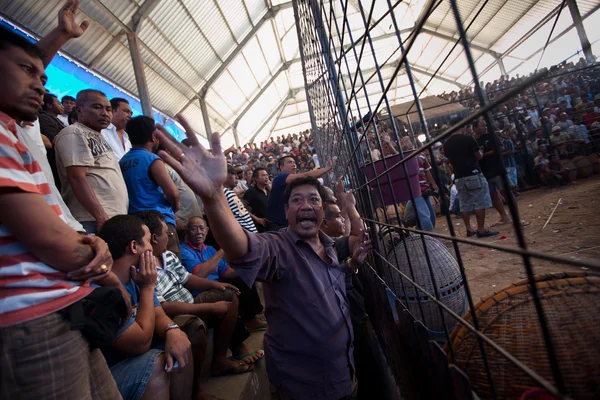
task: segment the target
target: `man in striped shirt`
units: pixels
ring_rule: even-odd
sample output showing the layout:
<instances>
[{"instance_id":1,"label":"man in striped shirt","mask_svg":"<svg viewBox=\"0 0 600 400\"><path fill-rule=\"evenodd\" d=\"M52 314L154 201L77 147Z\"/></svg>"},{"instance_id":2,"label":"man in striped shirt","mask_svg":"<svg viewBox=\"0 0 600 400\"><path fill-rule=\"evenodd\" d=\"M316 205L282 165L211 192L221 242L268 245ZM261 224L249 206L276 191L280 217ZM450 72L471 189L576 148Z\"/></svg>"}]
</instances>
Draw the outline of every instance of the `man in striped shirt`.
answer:
<instances>
[{"instance_id":1,"label":"man in striped shirt","mask_svg":"<svg viewBox=\"0 0 600 400\"><path fill-rule=\"evenodd\" d=\"M234 191L234 189L237 185L238 181L237 174L238 171L232 165L228 164L227 179L224 184L223 190L229 206L234 216L245 231L256 233L258 232L250 214L245 207L241 200Z\"/></svg>"},{"instance_id":2,"label":"man in striped shirt","mask_svg":"<svg viewBox=\"0 0 600 400\"><path fill-rule=\"evenodd\" d=\"M71 326L60 311L88 295L92 289L82 281L101 273L103 284L120 285L117 278L110 270L112 259L99 250L104 242L78 234L66 224L41 168L27 148L17 137L16 121L31 121L37 119L47 78L43 70L60 46L71 38L80 36L89 24L84 21L80 27L75 24L77 0L69 0L59 13L59 27L52 31L40 45L54 43L46 55L26 39L6 29L0 31L0 93L0 224L0 398L100 398L120 398L120 394L101 354L97 349L90 351L88 343L79 332L71 330Z\"/></svg>"}]
</instances>

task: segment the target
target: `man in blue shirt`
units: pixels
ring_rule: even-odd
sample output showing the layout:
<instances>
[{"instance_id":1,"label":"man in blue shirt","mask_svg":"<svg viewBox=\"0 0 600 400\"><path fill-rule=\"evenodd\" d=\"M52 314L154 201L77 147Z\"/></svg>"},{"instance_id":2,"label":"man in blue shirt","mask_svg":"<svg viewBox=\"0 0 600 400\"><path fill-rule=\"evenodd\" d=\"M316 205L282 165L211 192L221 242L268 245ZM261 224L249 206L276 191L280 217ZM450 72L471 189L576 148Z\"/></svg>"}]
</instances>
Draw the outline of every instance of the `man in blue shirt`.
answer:
<instances>
[{"instance_id":1,"label":"man in blue shirt","mask_svg":"<svg viewBox=\"0 0 600 400\"><path fill-rule=\"evenodd\" d=\"M223 258L224 253L221 249L217 251L213 247L205 245L204 241L209 230L206 221L200 217L193 217L188 220L186 227L186 240L181 246L181 257L182 263L188 272L206 279L219 282L223 282L235 285L240 290L239 301L239 309L238 313L242 318L246 327L250 332L266 330L267 324L265 320L258 316L263 312L263 307L255 285L248 287L237 275ZM194 297L201 291L192 291Z\"/></svg>"},{"instance_id":2,"label":"man in blue shirt","mask_svg":"<svg viewBox=\"0 0 600 400\"><path fill-rule=\"evenodd\" d=\"M159 144L154 135L155 123L153 119L145 116L138 116L128 121L126 127L132 147L121 159L119 163L127 188L129 199L129 205L128 214L134 214L148 210L158 211L164 216L169 232L169 242L166 248L180 257L179 241L176 228L175 212L179 209L180 201L179 192L161 159L155 154Z\"/></svg>"},{"instance_id":3,"label":"man in blue shirt","mask_svg":"<svg viewBox=\"0 0 600 400\"><path fill-rule=\"evenodd\" d=\"M289 155L285 155L278 160L278 165L280 172L273 180L271 189L268 200L267 217L269 221L268 231L277 231L288 226L288 222L285 213L283 198L286 186L294 180L310 176L317 178L321 177L331 170L331 166L302 173L297 173L297 168L295 158Z\"/></svg>"},{"instance_id":4,"label":"man in blue shirt","mask_svg":"<svg viewBox=\"0 0 600 400\"><path fill-rule=\"evenodd\" d=\"M113 270L129 293L134 310L131 319L119 330L117 338L110 348L102 350L119 389L124 399L152 398L157 399L182 398L192 398L192 384L195 377L194 392L199 393L199 374L205 352L207 327L201 319L191 316L179 317L172 320L165 313L160 305L154 290L157 278L157 269L152 252L151 235L149 230L138 217L128 215L119 215L108 220L100 230L99 236L105 240L114 259ZM180 373L171 374L172 370Z\"/></svg>"}]
</instances>

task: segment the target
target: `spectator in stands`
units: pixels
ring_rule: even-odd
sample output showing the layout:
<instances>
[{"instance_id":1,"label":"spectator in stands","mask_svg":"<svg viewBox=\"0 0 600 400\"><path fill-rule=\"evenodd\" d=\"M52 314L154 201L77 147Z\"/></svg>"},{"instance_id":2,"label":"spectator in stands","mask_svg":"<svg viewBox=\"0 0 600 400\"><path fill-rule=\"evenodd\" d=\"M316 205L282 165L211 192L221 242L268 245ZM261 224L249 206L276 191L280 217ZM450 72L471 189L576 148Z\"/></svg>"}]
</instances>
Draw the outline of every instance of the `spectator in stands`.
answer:
<instances>
[{"instance_id":1,"label":"spectator in stands","mask_svg":"<svg viewBox=\"0 0 600 400\"><path fill-rule=\"evenodd\" d=\"M487 181L493 206L498 212L501 220L492 226L500 225L509 223L510 219L506 212L501 194L503 190L502 179L501 175L505 172L498 166L495 157L495 148L493 142L496 142L496 145L501 154L505 150L494 132L488 133L487 125L485 120L479 119L475 124L475 133L477 142L482 151L483 157L478 163ZM512 195L510 191L505 195Z\"/></svg>"},{"instance_id":2,"label":"spectator in stands","mask_svg":"<svg viewBox=\"0 0 600 400\"><path fill-rule=\"evenodd\" d=\"M101 227L104 222L113 216L127 213L128 205L127 189L117 160L112 150L100 132L110 124L111 115L111 106L104 93L91 89L81 90L77 95L77 110L79 117L79 121L63 129L55 138L55 146L58 169L62 184L62 193L66 203L73 215L84 227L88 233L95 234Z\"/></svg>"},{"instance_id":3,"label":"spectator in stands","mask_svg":"<svg viewBox=\"0 0 600 400\"><path fill-rule=\"evenodd\" d=\"M63 107L56 96L48 93L44 93L43 100L42 110L39 115L39 120L40 132L51 143L47 148L47 157L53 173L54 181L57 185L57 187L60 191L61 188L56 161L55 151L52 144L56 136L65 126L58 117L63 111Z\"/></svg>"},{"instance_id":4,"label":"spectator in stands","mask_svg":"<svg viewBox=\"0 0 600 400\"><path fill-rule=\"evenodd\" d=\"M120 159L119 163L127 188L129 199L129 213L133 214L148 210L155 210L162 214L167 224L169 241L167 249L180 257L179 239L177 233L175 217L175 212L179 210L180 200L179 192L175 184L169 175L162 160L154 153L158 148L159 143L153 133L155 129L155 122L151 117L139 116L129 120L126 126L132 145L131 149Z\"/></svg>"},{"instance_id":5,"label":"spectator in stands","mask_svg":"<svg viewBox=\"0 0 600 400\"><path fill-rule=\"evenodd\" d=\"M249 206L250 210L250 214L257 228L258 232L263 232L267 230L268 221L267 216L268 198L270 190L270 179L267 171L265 168L259 167L254 170L252 178L255 184L250 187L244 194L243 199Z\"/></svg>"},{"instance_id":6,"label":"spectator in stands","mask_svg":"<svg viewBox=\"0 0 600 400\"><path fill-rule=\"evenodd\" d=\"M132 145L126 131L126 125L132 116L132 111L128 101L123 98L114 98L110 100L112 112L111 124L106 128L101 131L113 151L118 161L131 149Z\"/></svg>"},{"instance_id":7,"label":"spectator in stands","mask_svg":"<svg viewBox=\"0 0 600 400\"><path fill-rule=\"evenodd\" d=\"M70 113L74 111L76 104L76 98L67 95L62 97L61 102L63 107L63 111L58 115L58 119L62 122L65 127L70 125L68 117Z\"/></svg>"},{"instance_id":8,"label":"spectator in stands","mask_svg":"<svg viewBox=\"0 0 600 400\"><path fill-rule=\"evenodd\" d=\"M566 145L570 138L567 132L562 130L560 123L552 127L552 135L548 138L551 144L554 151L558 154L561 159L567 158L567 150ZM572 126L572 121L570 126L568 127Z\"/></svg>"},{"instance_id":9,"label":"spectator in stands","mask_svg":"<svg viewBox=\"0 0 600 400\"><path fill-rule=\"evenodd\" d=\"M253 169L249 167L244 170L243 174L243 178L238 180L238 182L235 188L236 193L240 193L240 197L244 192L248 190L252 183Z\"/></svg>"},{"instance_id":10,"label":"spectator in stands","mask_svg":"<svg viewBox=\"0 0 600 400\"><path fill-rule=\"evenodd\" d=\"M263 307L255 285L248 287L242 280L238 278L234 271L223 258L224 254L222 249L216 250L212 247L205 244L204 241L209 230L207 223L203 218L197 216L190 219L186 227L186 239L181 249L182 254L181 261L188 272L209 280L228 283L236 286L239 290L239 315L243 320L247 329L251 332L262 330L266 330L266 321L259 316L263 311ZM195 290L192 295L197 296L200 292Z\"/></svg>"},{"instance_id":11,"label":"spectator in stands","mask_svg":"<svg viewBox=\"0 0 600 400\"><path fill-rule=\"evenodd\" d=\"M559 115L559 120L556 124L560 127L562 131L566 132L573 124L572 120L568 118L568 114L565 112L561 112Z\"/></svg>"},{"instance_id":12,"label":"spectator in stands","mask_svg":"<svg viewBox=\"0 0 600 400\"><path fill-rule=\"evenodd\" d=\"M165 164L165 166L170 177L179 191L180 203L180 208L175 214L177 232L181 244L185 239L185 227L189 219L193 216L199 216L204 214L195 194L180 177L169 165Z\"/></svg>"},{"instance_id":13,"label":"spectator in stands","mask_svg":"<svg viewBox=\"0 0 600 400\"><path fill-rule=\"evenodd\" d=\"M107 243L114 260L113 270L127 290L131 298L131 303L136 311L125 325L119 329L116 339L110 347L102 350L119 389L124 399L168 399L191 399L194 368L201 369L206 343L206 326L202 320L194 316L169 318L161 307L154 290L157 279L157 269L152 251L151 236L150 231L139 218L131 215L121 215L110 218L98 233ZM197 349L201 354L192 361L190 341L194 341Z\"/></svg>"},{"instance_id":14,"label":"spectator in stands","mask_svg":"<svg viewBox=\"0 0 600 400\"><path fill-rule=\"evenodd\" d=\"M168 316L172 318L182 315L193 315L201 317L209 326L215 328L213 356L211 367L212 376L246 373L253 369L253 363L264 356L264 352L260 350L250 350L243 342L249 335L238 315L238 300L237 295L239 291L235 286L202 278L196 275L189 273L174 254L166 249L168 238L166 225L162 214L155 211L144 211L138 215L149 229L151 234L151 241L158 270L158 278L155 290L163 308ZM228 347L232 352L233 356L231 360L226 357ZM194 298L190 291L202 291Z\"/></svg>"},{"instance_id":15,"label":"spectator in stands","mask_svg":"<svg viewBox=\"0 0 600 400\"><path fill-rule=\"evenodd\" d=\"M518 191L517 171L515 158L514 156L516 152L515 147L508 130L499 132L502 139L502 144L503 150L501 154L503 159L504 166L511 186L511 190Z\"/></svg>"},{"instance_id":16,"label":"spectator in stands","mask_svg":"<svg viewBox=\"0 0 600 400\"><path fill-rule=\"evenodd\" d=\"M0 195L0 236L3 246L0 256L0 304L0 321L1 337L0 386L3 398L120 398L119 392L99 350L92 350L80 332L74 332L62 310L90 294L93 288L82 283L91 278L101 279L95 283L122 287L111 270L112 260L105 243L101 239L77 234L65 224L58 206L34 156L17 137L17 121L35 121L43 101L44 85L47 79L44 70L60 47L68 40L82 35L90 22L84 20L79 26L75 22L78 2L69 0L59 13L59 25L35 45L11 30L0 28L0 77L0 167L3 172Z\"/></svg>"},{"instance_id":17,"label":"spectator in stands","mask_svg":"<svg viewBox=\"0 0 600 400\"><path fill-rule=\"evenodd\" d=\"M331 166L315 170L302 173L297 173L297 168L295 159L291 156L286 155L278 159L278 167L281 172L274 178L268 200L267 219L270 220L268 230L275 231L288 226L288 222L286 218L285 208L283 200L285 189L290 183L296 179L303 178L309 176L316 178L320 178L331 170Z\"/></svg>"},{"instance_id":18,"label":"spectator in stands","mask_svg":"<svg viewBox=\"0 0 600 400\"><path fill-rule=\"evenodd\" d=\"M460 209L467 232L467 236L485 237L495 235L499 233L485 228L485 210L492 205L487 181L481 170L478 161L483 159L483 155L475 139L465 133L465 129L461 128L448 138L443 146L445 155L449 160L453 167L455 174L457 190L457 197L459 201ZM470 215L474 211L478 225L476 231L471 228ZM455 117L450 121L450 125L456 125L461 121L461 117Z\"/></svg>"},{"instance_id":19,"label":"spectator in stands","mask_svg":"<svg viewBox=\"0 0 600 400\"><path fill-rule=\"evenodd\" d=\"M258 232L250 214L245 207L241 200L235 192L234 190L238 182L237 175L239 170L228 164L227 177L223 189L230 208L238 223L246 230L250 232Z\"/></svg>"},{"instance_id":20,"label":"spectator in stands","mask_svg":"<svg viewBox=\"0 0 600 400\"><path fill-rule=\"evenodd\" d=\"M218 135L211 137L214 155L210 154L199 142L185 120L180 119L193 146L186 148L168 137L167 132L158 133L162 145L170 152L160 152L202 199L215 238L220 243L237 275L250 286L258 279L265 281L264 288L267 320L270 324L264 339L267 356L267 370L271 384L272 399L292 398L339 399L350 397L353 391L352 376L354 370L352 344L353 336L349 310L345 294L346 287L332 240L318 230L324 218L322 187L312 175L299 179L291 179L286 188L282 201L289 226L286 230L257 234L249 233L236 224L221 187L227 178L226 161L221 151ZM171 155L184 153L183 166Z\"/></svg>"}]
</instances>

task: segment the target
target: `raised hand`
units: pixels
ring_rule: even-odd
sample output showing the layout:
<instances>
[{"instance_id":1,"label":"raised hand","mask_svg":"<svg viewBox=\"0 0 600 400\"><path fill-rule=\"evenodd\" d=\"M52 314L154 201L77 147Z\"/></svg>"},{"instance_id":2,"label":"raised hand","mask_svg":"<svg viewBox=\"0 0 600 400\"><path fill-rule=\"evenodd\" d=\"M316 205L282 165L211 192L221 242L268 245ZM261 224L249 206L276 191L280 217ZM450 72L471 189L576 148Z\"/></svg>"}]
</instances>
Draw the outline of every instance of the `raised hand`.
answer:
<instances>
[{"instance_id":1,"label":"raised hand","mask_svg":"<svg viewBox=\"0 0 600 400\"><path fill-rule=\"evenodd\" d=\"M158 274L154 256L151 250L149 250L140 255L140 256L137 268L135 266L131 266L130 274L135 283L141 288L148 287L154 287L156 283Z\"/></svg>"},{"instance_id":2,"label":"raised hand","mask_svg":"<svg viewBox=\"0 0 600 400\"><path fill-rule=\"evenodd\" d=\"M75 20L79 5L79 0L68 0L59 12L58 19L58 27L62 32L64 34L70 38L77 38L81 36L88 28L90 23L86 20L82 21L82 23L78 25Z\"/></svg>"},{"instance_id":3,"label":"raised hand","mask_svg":"<svg viewBox=\"0 0 600 400\"><path fill-rule=\"evenodd\" d=\"M212 199L222 193L222 186L227 176L227 163L222 151L219 135L215 133L211 136L212 152L205 148L198 140L194 131L183 117L177 116L178 120L184 128L188 139L189 148L177 142L161 125L157 124L155 133L159 141L166 151L159 151L159 156L174 169L194 192L204 199Z\"/></svg>"}]
</instances>

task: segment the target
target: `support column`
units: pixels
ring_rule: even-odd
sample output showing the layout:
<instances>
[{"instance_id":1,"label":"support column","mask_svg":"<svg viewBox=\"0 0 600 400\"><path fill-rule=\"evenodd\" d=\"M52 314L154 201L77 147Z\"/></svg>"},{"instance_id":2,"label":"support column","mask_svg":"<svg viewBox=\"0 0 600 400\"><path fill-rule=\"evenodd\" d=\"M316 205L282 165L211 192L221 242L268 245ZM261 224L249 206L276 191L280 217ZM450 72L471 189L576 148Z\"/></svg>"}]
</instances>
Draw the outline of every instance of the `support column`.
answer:
<instances>
[{"instance_id":1,"label":"support column","mask_svg":"<svg viewBox=\"0 0 600 400\"><path fill-rule=\"evenodd\" d=\"M145 76L143 63L136 34L133 32L128 32L127 36L132 62L135 75L138 92L142 107L143 114L149 117L153 117L153 113L151 103L150 101L148 88Z\"/></svg>"},{"instance_id":2,"label":"support column","mask_svg":"<svg viewBox=\"0 0 600 400\"><path fill-rule=\"evenodd\" d=\"M234 129L232 129L236 146L237 147L239 148L240 146L239 138L237 130L238 125L238 121L236 120L233 125L232 128Z\"/></svg>"},{"instance_id":3,"label":"support column","mask_svg":"<svg viewBox=\"0 0 600 400\"><path fill-rule=\"evenodd\" d=\"M199 103L202 114L204 124L205 128L206 136L208 138L210 143L210 138L212 134L212 130L205 99L203 93L199 98Z\"/></svg>"},{"instance_id":4,"label":"support column","mask_svg":"<svg viewBox=\"0 0 600 400\"><path fill-rule=\"evenodd\" d=\"M502 76L506 77L508 75L506 70L505 67L503 60L501 57L499 57L496 59Z\"/></svg>"},{"instance_id":5,"label":"support column","mask_svg":"<svg viewBox=\"0 0 600 400\"><path fill-rule=\"evenodd\" d=\"M591 45L589 41L583 24L581 15L577 5L576 0L566 0L568 6L571 13L572 19L577 31L581 43L582 49L586 59L590 63L596 59L592 53Z\"/></svg>"}]
</instances>

